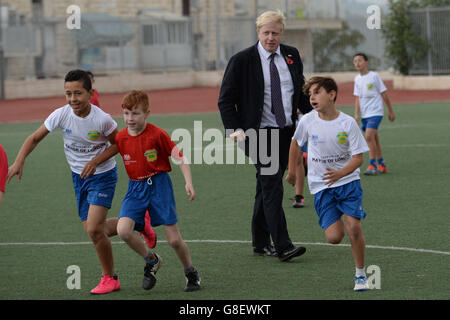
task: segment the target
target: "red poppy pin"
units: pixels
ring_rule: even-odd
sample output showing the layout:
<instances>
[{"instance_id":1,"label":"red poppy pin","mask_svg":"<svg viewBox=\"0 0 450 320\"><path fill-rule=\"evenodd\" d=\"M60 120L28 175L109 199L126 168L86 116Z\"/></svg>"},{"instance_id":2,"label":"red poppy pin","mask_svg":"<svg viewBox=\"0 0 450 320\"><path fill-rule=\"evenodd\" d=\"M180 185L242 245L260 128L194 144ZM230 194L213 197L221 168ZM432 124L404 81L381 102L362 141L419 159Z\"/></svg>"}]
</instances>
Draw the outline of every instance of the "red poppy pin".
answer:
<instances>
[{"instance_id":1,"label":"red poppy pin","mask_svg":"<svg viewBox=\"0 0 450 320\"><path fill-rule=\"evenodd\" d=\"M287 63L290 65L294 63L292 59L288 57L285 57Z\"/></svg>"}]
</instances>

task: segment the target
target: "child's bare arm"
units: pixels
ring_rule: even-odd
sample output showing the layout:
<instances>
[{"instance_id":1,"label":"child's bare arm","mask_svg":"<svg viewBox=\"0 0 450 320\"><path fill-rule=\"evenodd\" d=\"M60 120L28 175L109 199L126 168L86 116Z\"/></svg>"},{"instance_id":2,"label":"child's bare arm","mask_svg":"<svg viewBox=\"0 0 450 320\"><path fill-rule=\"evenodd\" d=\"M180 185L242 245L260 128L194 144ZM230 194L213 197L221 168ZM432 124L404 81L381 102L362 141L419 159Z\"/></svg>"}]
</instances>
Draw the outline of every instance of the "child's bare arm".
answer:
<instances>
[{"instance_id":1,"label":"child's bare arm","mask_svg":"<svg viewBox=\"0 0 450 320\"><path fill-rule=\"evenodd\" d=\"M296 140L292 140L291 143L289 152L289 156L288 173L285 179L288 183L295 186L296 178L296 165L299 159L303 156L303 152L299 146Z\"/></svg>"},{"instance_id":2,"label":"child's bare arm","mask_svg":"<svg viewBox=\"0 0 450 320\"><path fill-rule=\"evenodd\" d=\"M386 90L381 94L383 99L383 100L386 105L388 109L388 117L391 122L395 120L395 116L392 105L390 101L389 97Z\"/></svg>"},{"instance_id":3,"label":"child's bare arm","mask_svg":"<svg viewBox=\"0 0 450 320\"><path fill-rule=\"evenodd\" d=\"M97 166L114 156L119 152L119 151L115 143L115 137L118 131L116 128L107 138L111 144L111 146L107 148L104 152L100 154L86 164L83 169L80 175L81 178L85 179L91 176L95 173Z\"/></svg>"},{"instance_id":4,"label":"child's bare arm","mask_svg":"<svg viewBox=\"0 0 450 320\"><path fill-rule=\"evenodd\" d=\"M355 110L354 117L357 122L359 121L360 105L359 97L357 96L356 95L355 102Z\"/></svg>"},{"instance_id":5,"label":"child's bare arm","mask_svg":"<svg viewBox=\"0 0 450 320\"><path fill-rule=\"evenodd\" d=\"M324 175L323 180L327 180L326 185L330 186L337 181L343 177L351 173L361 166L363 162L363 154L356 154L358 155L353 155L351 161L344 167L339 170L334 170L330 168L327 168L327 172Z\"/></svg>"},{"instance_id":6,"label":"child's bare arm","mask_svg":"<svg viewBox=\"0 0 450 320\"><path fill-rule=\"evenodd\" d=\"M27 157L34 149L39 143L49 132L45 125L43 123L37 130L26 139L21 148L13 164L8 168L7 181L9 183L13 176L18 175L18 180L20 183L23 172L23 168L25 160Z\"/></svg>"},{"instance_id":7,"label":"child's bare arm","mask_svg":"<svg viewBox=\"0 0 450 320\"><path fill-rule=\"evenodd\" d=\"M192 182L192 179L190 167L188 163L185 159L183 159L180 165L180 169L184 177L186 185L185 184L185 189L190 201L191 201L195 199L195 193Z\"/></svg>"}]
</instances>

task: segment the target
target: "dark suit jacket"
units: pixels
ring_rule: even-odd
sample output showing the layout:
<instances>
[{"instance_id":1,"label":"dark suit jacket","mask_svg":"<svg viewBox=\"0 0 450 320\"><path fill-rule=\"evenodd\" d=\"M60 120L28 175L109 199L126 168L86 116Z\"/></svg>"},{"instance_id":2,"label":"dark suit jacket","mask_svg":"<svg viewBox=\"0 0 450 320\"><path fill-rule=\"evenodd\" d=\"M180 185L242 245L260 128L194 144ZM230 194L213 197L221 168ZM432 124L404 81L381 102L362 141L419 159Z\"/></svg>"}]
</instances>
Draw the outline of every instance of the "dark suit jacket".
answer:
<instances>
[{"instance_id":1,"label":"dark suit jacket","mask_svg":"<svg viewBox=\"0 0 450 320\"><path fill-rule=\"evenodd\" d=\"M256 44L239 52L230 58L229 62L223 77L218 104L222 119L225 129L235 129L242 128L244 131L250 128L258 129L260 126L264 103L264 80L260 57ZM292 100L292 118L294 125L297 118L297 107L304 115L312 109L308 97L302 93L302 88L304 84L303 65L298 50L290 46L280 44L280 48L281 54L287 61L292 62L287 64L291 75L294 87L294 92Z\"/></svg>"}]
</instances>

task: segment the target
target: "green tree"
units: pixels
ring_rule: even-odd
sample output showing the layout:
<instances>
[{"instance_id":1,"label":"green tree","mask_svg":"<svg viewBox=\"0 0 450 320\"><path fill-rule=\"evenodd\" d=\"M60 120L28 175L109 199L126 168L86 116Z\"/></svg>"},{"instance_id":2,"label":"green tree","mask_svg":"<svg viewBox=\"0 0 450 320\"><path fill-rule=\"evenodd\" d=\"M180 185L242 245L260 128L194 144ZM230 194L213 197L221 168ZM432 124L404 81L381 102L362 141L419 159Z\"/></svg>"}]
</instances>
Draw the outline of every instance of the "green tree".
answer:
<instances>
[{"instance_id":1,"label":"green tree","mask_svg":"<svg viewBox=\"0 0 450 320\"><path fill-rule=\"evenodd\" d=\"M358 46L365 38L361 32L349 28L348 24L344 22L341 30L325 30L313 32L314 67L314 71L317 72L342 71L354 70L352 62L353 53ZM351 53L348 53L348 48L352 49Z\"/></svg>"},{"instance_id":2,"label":"green tree","mask_svg":"<svg viewBox=\"0 0 450 320\"><path fill-rule=\"evenodd\" d=\"M394 62L394 69L405 75L409 74L413 61L419 60L425 56L429 47L428 41L424 38L418 35L414 30L412 22L409 16L409 10L415 8L423 8L429 6L443 6L450 5L450 0L389 0L390 13L386 18L383 26L382 31L386 41L386 48L387 56L391 58Z\"/></svg>"}]
</instances>

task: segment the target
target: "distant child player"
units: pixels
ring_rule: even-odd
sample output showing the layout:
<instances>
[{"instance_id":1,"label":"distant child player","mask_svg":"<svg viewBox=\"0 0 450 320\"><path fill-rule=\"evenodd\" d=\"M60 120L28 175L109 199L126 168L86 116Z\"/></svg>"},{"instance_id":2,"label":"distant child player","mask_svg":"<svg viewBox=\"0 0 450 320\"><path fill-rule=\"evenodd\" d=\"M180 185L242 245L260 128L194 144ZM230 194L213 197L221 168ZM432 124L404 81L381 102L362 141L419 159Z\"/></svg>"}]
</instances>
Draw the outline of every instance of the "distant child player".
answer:
<instances>
[{"instance_id":1,"label":"distant child player","mask_svg":"<svg viewBox=\"0 0 450 320\"><path fill-rule=\"evenodd\" d=\"M355 120L359 122L359 113L361 113L362 130L365 132L365 137L370 150L369 153L370 164L363 174L370 175L375 175L378 173L386 173L387 169L383 158L381 146L378 133L378 128L382 120L384 113L384 108L383 101L387 106L389 114L388 117L390 121L395 121L395 115L385 86L381 78L378 73L368 70L369 62L367 56L363 53L358 53L354 55L353 60L355 68L361 73L355 77L354 92L355 98Z\"/></svg>"},{"instance_id":2,"label":"distant child player","mask_svg":"<svg viewBox=\"0 0 450 320\"><path fill-rule=\"evenodd\" d=\"M146 122L150 112L147 92L134 90L124 97L122 104L124 121L127 126L116 135L116 143L87 165L86 172L89 175L92 168L120 152L124 162L125 168L130 179L127 193L123 201L117 228L119 236L137 253L145 260L146 264L144 271L143 288L147 290L153 288L156 282L155 275L162 263L161 257L147 248L134 231L135 225L144 225L144 216L147 210L150 214L152 226L164 225L168 243L175 251L184 268L185 276L187 280L184 291L192 291L200 289L200 279L197 271L192 265L189 249L182 238L177 225L177 218L174 195L171 180L168 173L171 169L170 156L180 162L180 168L186 182L185 189L191 201L195 198L195 194L192 182L189 164L183 160L183 156L167 133L158 127Z\"/></svg>"},{"instance_id":3,"label":"distant child player","mask_svg":"<svg viewBox=\"0 0 450 320\"><path fill-rule=\"evenodd\" d=\"M350 239L356 268L354 291L361 291L369 289L368 281L364 270L365 242L362 230L361 221L366 215L362 207L362 199L363 193L360 182L359 169L363 161L363 153L369 150L355 120L344 113L336 110L335 105L337 94L337 85L333 79L325 77L313 77L304 85L304 92L310 96L310 102L314 109L302 117L293 136L290 149L288 174L286 180L294 186L296 180L295 163L302 154L300 147L308 143L308 183L310 191L314 196L314 205L319 218L319 224L323 229L329 243L336 244L340 243L345 235L345 229ZM342 218L344 215L346 222L345 227Z\"/></svg>"},{"instance_id":4,"label":"distant child player","mask_svg":"<svg viewBox=\"0 0 450 320\"><path fill-rule=\"evenodd\" d=\"M8 170L8 162L7 155L2 145L0 143L0 205L1 205L4 193L5 193L5 187Z\"/></svg>"},{"instance_id":5,"label":"distant child player","mask_svg":"<svg viewBox=\"0 0 450 320\"><path fill-rule=\"evenodd\" d=\"M90 103L100 108L99 95L98 91L94 88L92 88L93 92L93 95L90 101ZM91 71L87 71L88 74L91 80L92 86L94 85L95 81L94 75Z\"/></svg>"},{"instance_id":6,"label":"distant child player","mask_svg":"<svg viewBox=\"0 0 450 320\"><path fill-rule=\"evenodd\" d=\"M71 169L79 215L85 230L94 244L102 269L102 276L100 284L90 292L94 294L104 294L120 289L120 282L114 271L113 257L111 243L108 237L116 235L117 218L106 219L114 195L117 178L117 170L114 158L108 160L98 167L93 176L88 179L81 178L80 174L85 164L108 148L110 144L114 144L117 131L117 124L111 116L89 102L93 94L90 77L84 70L71 70L65 77L64 87L67 104L51 113L41 126L25 140L14 162L8 170L8 183L15 174L20 182L22 176L25 160L40 142L51 132L58 128L62 128L64 144L64 151L69 165Z\"/></svg>"}]
</instances>

